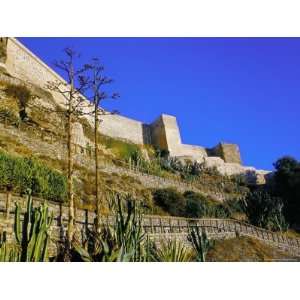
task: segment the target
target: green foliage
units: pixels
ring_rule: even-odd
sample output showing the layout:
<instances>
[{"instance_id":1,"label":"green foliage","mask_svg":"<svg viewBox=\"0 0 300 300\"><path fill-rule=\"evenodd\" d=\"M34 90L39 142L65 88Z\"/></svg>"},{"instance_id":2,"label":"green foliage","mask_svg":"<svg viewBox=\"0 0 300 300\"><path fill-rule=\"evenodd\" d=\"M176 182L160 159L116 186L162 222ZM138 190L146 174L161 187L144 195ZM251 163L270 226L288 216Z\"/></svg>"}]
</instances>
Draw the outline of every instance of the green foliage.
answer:
<instances>
[{"instance_id":1,"label":"green foliage","mask_svg":"<svg viewBox=\"0 0 300 300\"><path fill-rule=\"evenodd\" d=\"M6 239L6 232L3 232L3 234L0 234L0 262L19 262L21 259L21 249L17 245L13 243L9 243Z\"/></svg>"},{"instance_id":2,"label":"green foliage","mask_svg":"<svg viewBox=\"0 0 300 300\"><path fill-rule=\"evenodd\" d=\"M116 155L117 159L128 161L130 157L132 157L136 152L140 152L139 146L135 144L121 140L112 138L107 136L102 136L101 134L99 141L100 143L105 145L107 149L111 149L114 154Z\"/></svg>"},{"instance_id":3,"label":"green foliage","mask_svg":"<svg viewBox=\"0 0 300 300\"><path fill-rule=\"evenodd\" d=\"M205 231L200 231L199 227L198 226L195 226L191 227L189 232L188 239L192 244L194 250L196 254L196 260L200 262L205 262L205 258L207 253L212 246L213 246L213 242L208 239Z\"/></svg>"},{"instance_id":4,"label":"green foliage","mask_svg":"<svg viewBox=\"0 0 300 300\"><path fill-rule=\"evenodd\" d=\"M244 211L243 200L238 198L236 199L232 199L225 201L225 203L224 204L228 211L230 215L233 215L235 213L244 213Z\"/></svg>"},{"instance_id":5,"label":"green foliage","mask_svg":"<svg viewBox=\"0 0 300 300\"><path fill-rule=\"evenodd\" d=\"M191 261L194 256L193 252L186 248L183 243L176 241L161 242L159 247L149 240L142 228L142 221L141 208L139 204L129 198L122 199L117 194L113 204L115 216L115 221L114 225L104 224L99 232L93 231L89 232L86 242L82 246L78 242L73 245L75 254L72 259L78 261L83 261L90 262L94 261L111 262L144 262L149 261L172 262L184 262Z\"/></svg>"},{"instance_id":6,"label":"green foliage","mask_svg":"<svg viewBox=\"0 0 300 300\"><path fill-rule=\"evenodd\" d=\"M129 167L131 168L133 167L142 172L143 172L154 175L161 176L162 174L162 169L157 159L152 159L151 161L145 160L141 153L139 149L131 153L131 155L128 160Z\"/></svg>"},{"instance_id":7,"label":"green foliage","mask_svg":"<svg viewBox=\"0 0 300 300\"><path fill-rule=\"evenodd\" d=\"M282 198L284 205L284 214L287 220L291 223L300 224L300 162L293 158L288 156L278 159L274 166L276 170L274 176L274 180L273 193Z\"/></svg>"},{"instance_id":8,"label":"green foliage","mask_svg":"<svg viewBox=\"0 0 300 300\"><path fill-rule=\"evenodd\" d=\"M30 190L28 190L27 208L23 218L21 218L21 209L19 204L16 204L15 214L14 231L16 242L7 243L5 231L0 238L0 261L5 262L9 261L12 262L41 262L48 261L48 247L50 239L50 227L54 216L49 216L47 205L45 203L41 206L37 208L33 208L32 199Z\"/></svg>"},{"instance_id":9,"label":"green foliage","mask_svg":"<svg viewBox=\"0 0 300 300\"><path fill-rule=\"evenodd\" d=\"M288 226L283 215L283 202L279 197L275 197L271 196L268 192L261 190L257 190L248 194L244 201L244 210L247 216L250 223L256 226L262 227L271 230L287 230Z\"/></svg>"},{"instance_id":10,"label":"green foliage","mask_svg":"<svg viewBox=\"0 0 300 300\"><path fill-rule=\"evenodd\" d=\"M115 215L115 222L113 226L104 223L100 232L93 231L88 234L88 238L86 243L86 247L82 247L78 243L74 245L74 249L83 261L106 261L129 262L147 261L149 256L147 249L149 245L142 228L142 219L141 208L139 204L127 197L123 201L119 195L116 195L115 202L113 203L113 207Z\"/></svg>"},{"instance_id":11,"label":"green foliage","mask_svg":"<svg viewBox=\"0 0 300 300\"><path fill-rule=\"evenodd\" d=\"M207 217L218 218L226 218L230 217L231 214L229 209L227 205L225 204L212 201L208 198L202 194L191 191L188 191L183 194L186 200L186 217L197 218Z\"/></svg>"},{"instance_id":12,"label":"green foliage","mask_svg":"<svg viewBox=\"0 0 300 300\"><path fill-rule=\"evenodd\" d=\"M27 188L32 189L32 194L49 200L59 201L63 201L66 199L67 185L65 176L58 172L45 166L32 158L27 158L15 157L0 151L0 188L3 189L8 185L12 185L14 189L22 194L25 193Z\"/></svg>"},{"instance_id":13,"label":"green foliage","mask_svg":"<svg viewBox=\"0 0 300 300\"><path fill-rule=\"evenodd\" d=\"M19 205L16 203L15 220L15 235L18 246L21 248L21 261L38 262L48 261L48 246L50 239L50 227L52 222L53 216L49 217L48 208L45 202L42 206L33 209L31 193L29 190L28 196L27 207L25 215L23 220L21 220L20 213L21 209Z\"/></svg>"},{"instance_id":14,"label":"green foliage","mask_svg":"<svg viewBox=\"0 0 300 300\"><path fill-rule=\"evenodd\" d=\"M186 200L186 207L185 211L186 213L186 217L193 218L201 218L206 216L209 215L212 206L205 196L201 195L201 194L190 191L184 192L184 196Z\"/></svg>"},{"instance_id":15,"label":"green foliage","mask_svg":"<svg viewBox=\"0 0 300 300\"><path fill-rule=\"evenodd\" d=\"M230 211L226 205L218 202L212 201L204 195L192 191L188 191L182 194L172 188L168 188L164 189L158 189L153 192L153 197L155 204L162 208L165 211L174 216L179 216L183 217L196 218L210 217L217 218L226 218L230 217Z\"/></svg>"},{"instance_id":16,"label":"green foliage","mask_svg":"<svg viewBox=\"0 0 300 300\"><path fill-rule=\"evenodd\" d=\"M159 189L154 191L153 194L153 198L156 205L160 206L160 207L171 215L176 216L183 216L185 215L186 205L186 200L183 195L174 189L172 188L167 188L165 189Z\"/></svg>"},{"instance_id":17,"label":"green foliage","mask_svg":"<svg viewBox=\"0 0 300 300\"><path fill-rule=\"evenodd\" d=\"M175 173L179 173L183 172L184 168L184 167L180 160L177 160L179 159L175 157L163 156L162 157L158 156L157 159L162 169L163 169L169 172Z\"/></svg>"},{"instance_id":18,"label":"green foliage","mask_svg":"<svg viewBox=\"0 0 300 300\"><path fill-rule=\"evenodd\" d=\"M166 241L161 241L160 245L158 247L154 247L152 250L152 256L154 261L161 262L191 262L193 259L193 252L189 249L181 242L177 240L168 240Z\"/></svg>"}]
</instances>

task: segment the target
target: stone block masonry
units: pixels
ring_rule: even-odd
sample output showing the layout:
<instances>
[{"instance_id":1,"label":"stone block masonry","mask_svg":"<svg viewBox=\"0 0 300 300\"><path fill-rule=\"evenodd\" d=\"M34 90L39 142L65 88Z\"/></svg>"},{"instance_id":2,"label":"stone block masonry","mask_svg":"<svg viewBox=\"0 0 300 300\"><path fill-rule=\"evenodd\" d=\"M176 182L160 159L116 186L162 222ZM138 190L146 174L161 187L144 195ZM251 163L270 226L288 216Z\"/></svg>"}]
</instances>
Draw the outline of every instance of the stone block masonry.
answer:
<instances>
[{"instance_id":1,"label":"stone block masonry","mask_svg":"<svg viewBox=\"0 0 300 300\"><path fill-rule=\"evenodd\" d=\"M238 145L222 143L210 150L200 146L182 144L180 133L176 118L173 116L162 114L158 119L151 124L148 124L118 115L110 115L102 116L102 121L99 128L100 132L111 137L123 139L130 141L136 144L151 144L156 147L169 151L170 156L183 157L193 160L210 162L209 164L215 166L223 175L241 174L247 172L247 168L238 166L234 168L230 164L241 165L241 160ZM19 79L23 82L30 83L41 88L45 88L46 84L54 81L65 82L63 78L59 75L16 39L12 38L1 38L0 42L1 46L0 61L2 68L4 66L5 71L14 77ZM59 106L65 106L65 101L62 95L52 92L54 100ZM91 125L93 125L93 120L92 116L85 116ZM216 163L215 157L222 159ZM81 145L85 139L81 139ZM87 106L87 111L91 109ZM213 159L210 161L211 155Z\"/></svg>"},{"instance_id":2,"label":"stone block masonry","mask_svg":"<svg viewBox=\"0 0 300 300\"><path fill-rule=\"evenodd\" d=\"M300 239L294 238L289 238L280 233L273 232L256 227L246 223L229 219L191 219L165 216L144 215L142 225L145 232L149 237L159 243L163 240L175 239L184 242L187 246L191 246L187 238L190 226L198 226L201 230L205 231L210 239L216 239L233 238L237 236L246 236L257 239L265 243L289 253L294 256L300 256ZM50 256L57 254L57 245L66 237L68 218L68 208L66 205L53 202L47 202L50 213L53 213L54 219L51 228L51 233ZM27 202L26 198L13 195L9 217L6 216L6 195L0 192L0 233L7 232L8 241L14 241L14 203L19 203L23 215L26 209ZM76 209L76 219L77 237L81 240L85 238L86 229L93 229L95 213L86 210ZM114 225L114 216L102 216L102 223ZM37 207L45 201L43 199L33 198L33 206Z\"/></svg>"},{"instance_id":3,"label":"stone block masonry","mask_svg":"<svg viewBox=\"0 0 300 300\"><path fill-rule=\"evenodd\" d=\"M241 160L239 148L236 144L220 143L218 145L211 150L212 156L216 156L220 157L227 163L234 163L241 164Z\"/></svg>"}]
</instances>

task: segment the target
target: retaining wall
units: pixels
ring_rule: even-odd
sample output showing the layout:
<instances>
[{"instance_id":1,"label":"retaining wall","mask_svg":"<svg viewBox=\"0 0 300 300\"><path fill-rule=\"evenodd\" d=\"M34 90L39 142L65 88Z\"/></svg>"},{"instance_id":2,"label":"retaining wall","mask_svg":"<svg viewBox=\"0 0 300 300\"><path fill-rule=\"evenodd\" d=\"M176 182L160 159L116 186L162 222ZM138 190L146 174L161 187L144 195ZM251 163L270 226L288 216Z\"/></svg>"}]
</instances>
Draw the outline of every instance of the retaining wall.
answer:
<instances>
[{"instance_id":1,"label":"retaining wall","mask_svg":"<svg viewBox=\"0 0 300 300\"><path fill-rule=\"evenodd\" d=\"M192 219L173 217L154 216L146 215L143 219L143 227L148 236L156 241L171 239L178 239L189 245L190 244L187 238L190 226L197 226L206 231L207 234L210 239L219 239L230 238L238 236L246 236L257 239L272 246L287 252L295 256L300 256L300 239L293 238L289 238L282 234L262 229L243 222L229 219ZM51 202L47 202L50 210L54 215L54 220L51 229L52 234L51 253L55 254L57 245L66 235L68 215L68 207L62 204ZM9 217L6 216L6 195L0 192L0 232L7 231L9 239L14 239L13 229L14 219L14 207L13 203L19 203L24 213L27 204L26 199L15 195L12 198L12 202ZM77 209L75 213L76 215L76 225L79 238L83 237L87 228L92 228L94 223L95 213L85 210ZM102 216L102 222L113 225L114 221L114 216ZM33 205L37 206L45 201L34 197Z\"/></svg>"}]
</instances>

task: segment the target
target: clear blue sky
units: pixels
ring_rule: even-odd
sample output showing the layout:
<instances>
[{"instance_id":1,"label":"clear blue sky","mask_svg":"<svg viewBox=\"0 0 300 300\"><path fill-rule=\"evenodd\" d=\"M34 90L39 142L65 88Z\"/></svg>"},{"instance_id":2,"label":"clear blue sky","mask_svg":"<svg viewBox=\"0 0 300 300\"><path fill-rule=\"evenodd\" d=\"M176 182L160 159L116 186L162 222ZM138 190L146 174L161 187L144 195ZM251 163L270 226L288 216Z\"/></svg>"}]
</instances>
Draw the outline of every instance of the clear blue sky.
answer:
<instances>
[{"instance_id":1,"label":"clear blue sky","mask_svg":"<svg viewBox=\"0 0 300 300\"><path fill-rule=\"evenodd\" d=\"M299 137L300 121L300 38L295 38L19 38L19 40L52 67L54 60L62 57L62 49L70 45L82 54L80 60L84 63L97 56L106 67L106 74L114 78L113 89L121 94L120 100L103 106L119 110L121 114L147 123L151 122L163 112L176 116L181 130L182 141L186 143L211 147L221 141L239 144L244 164L266 169L272 169L272 163L284 155L291 155L300 160L300 141Z\"/></svg>"}]
</instances>

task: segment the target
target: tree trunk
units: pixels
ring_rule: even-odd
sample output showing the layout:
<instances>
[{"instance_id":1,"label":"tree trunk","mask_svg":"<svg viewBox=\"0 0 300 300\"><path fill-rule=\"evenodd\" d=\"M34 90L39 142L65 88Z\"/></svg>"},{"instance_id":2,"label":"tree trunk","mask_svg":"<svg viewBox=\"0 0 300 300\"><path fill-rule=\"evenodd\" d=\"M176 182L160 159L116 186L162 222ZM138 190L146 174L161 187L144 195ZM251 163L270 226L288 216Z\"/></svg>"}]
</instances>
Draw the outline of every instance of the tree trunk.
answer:
<instances>
[{"instance_id":1,"label":"tree trunk","mask_svg":"<svg viewBox=\"0 0 300 300\"><path fill-rule=\"evenodd\" d=\"M69 211L68 238L69 247L71 247L71 244L73 240L75 227L74 229L75 223L74 211L75 207L74 201L73 184L73 158L72 131L73 119L72 112L73 90L73 81L71 84L71 90L70 97L68 105L68 139L67 143L68 153L68 179L67 177L68 188Z\"/></svg>"},{"instance_id":2,"label":"tree trunk","mask_svg":"<svg viewBox=\"0 0 300 300\"><path fill-rule=\"evenodd\" d=\"M98 121L99 123L98 116L98 109L97 107L98 101L95 101L95 114L94 139L94 145L95 173L95 180L96 200L96 229L98 233L100 230L100 222L101 204L101 200L99 190L99 170L98 151Z\"/></svg>"}]
</instances>

